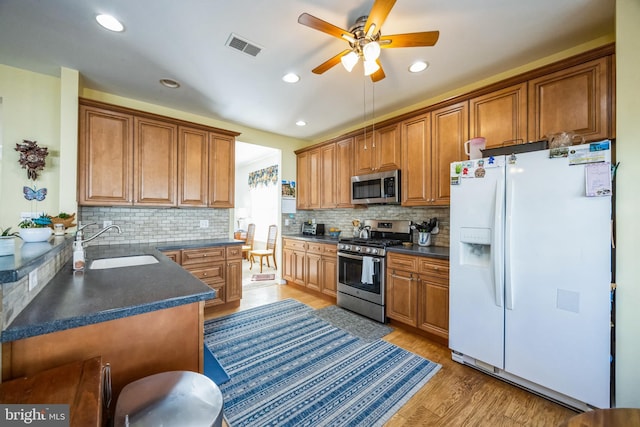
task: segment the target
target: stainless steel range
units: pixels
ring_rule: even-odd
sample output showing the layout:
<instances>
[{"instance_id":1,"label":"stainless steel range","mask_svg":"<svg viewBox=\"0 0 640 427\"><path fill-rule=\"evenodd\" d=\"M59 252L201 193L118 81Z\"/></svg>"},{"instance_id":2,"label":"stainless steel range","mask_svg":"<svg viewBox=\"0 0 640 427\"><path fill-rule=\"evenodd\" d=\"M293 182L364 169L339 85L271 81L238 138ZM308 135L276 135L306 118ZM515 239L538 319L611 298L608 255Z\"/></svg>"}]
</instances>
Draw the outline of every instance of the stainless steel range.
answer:
<instances>
[{"instance_id":1,"label":"stainless steel range","mask_svg":"<svg viewBox=\"0 0 640 427\"><path fill-rule=\"evenodd\" d=\"M403 220L365 220L364 227L366 238L348 238L340 239L338 246L338 264L337 305L382 323L386 323L385 306L385 259L387 247L399 245L412 240L411 221Z\"/></svg>"}]
</instances>

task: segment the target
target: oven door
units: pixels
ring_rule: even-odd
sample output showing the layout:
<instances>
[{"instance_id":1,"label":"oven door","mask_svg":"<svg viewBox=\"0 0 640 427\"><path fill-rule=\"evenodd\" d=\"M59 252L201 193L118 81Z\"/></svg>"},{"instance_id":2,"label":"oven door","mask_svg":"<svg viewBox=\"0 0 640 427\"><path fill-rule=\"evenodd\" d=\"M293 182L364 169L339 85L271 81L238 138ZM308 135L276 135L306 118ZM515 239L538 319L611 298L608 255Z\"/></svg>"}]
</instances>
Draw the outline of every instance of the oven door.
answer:
<instances>
[{"instance_id":1,"label":"oven door","mask_svg":"<svg viewBox=\"0 0 640 427\"><path fill-rule=\"evenodd\" d=\"M362 277L364 257L360 255L338 252L338 291L378 304L383 305L384 301L384 257L370 257L372 262L372 270L371 283L363 283Z\"/></svg>"}]
</instances>

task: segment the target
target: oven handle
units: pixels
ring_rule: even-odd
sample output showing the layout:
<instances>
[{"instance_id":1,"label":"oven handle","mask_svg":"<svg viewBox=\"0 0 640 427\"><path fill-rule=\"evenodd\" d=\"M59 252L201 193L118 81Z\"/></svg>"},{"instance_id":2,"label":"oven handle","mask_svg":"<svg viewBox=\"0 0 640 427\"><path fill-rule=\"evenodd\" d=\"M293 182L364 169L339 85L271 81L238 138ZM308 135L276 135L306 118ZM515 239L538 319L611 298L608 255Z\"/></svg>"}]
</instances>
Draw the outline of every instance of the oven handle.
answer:
<instances>
[{"instance_id":1,"label":"oven handle","mask_svg":"<svg viewBox=\"0 0 640 427\"><path fill-rule=\"evenodd\" d=\"M338 252L338 257L351 258L349 259L359 260L363 260L364 257L359 255L354 255L341 252ZM381 262L381 259L379 258L375 258L374 256L373 261L374 262Z\"/></svg>"}]
</instances>

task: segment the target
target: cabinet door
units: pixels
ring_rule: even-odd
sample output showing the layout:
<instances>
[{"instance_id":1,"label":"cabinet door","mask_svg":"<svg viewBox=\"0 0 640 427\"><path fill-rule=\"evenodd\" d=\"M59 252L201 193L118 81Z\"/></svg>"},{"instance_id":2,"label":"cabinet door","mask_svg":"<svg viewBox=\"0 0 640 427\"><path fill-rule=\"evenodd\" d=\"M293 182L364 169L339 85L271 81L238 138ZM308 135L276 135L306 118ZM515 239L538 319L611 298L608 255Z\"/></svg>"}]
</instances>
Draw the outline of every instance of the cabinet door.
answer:
<instances>
[{"instance_id":1,"label":"cabinet door","mask_svg":"<svg viewBox=\"0 0 640 427\"><path fill-rule=\"evenodd\" d=\"M354 175L372 173L376 167L375 162L374 150L372 145L373 137L372 132L366 132L366 134L362 134L355 137L354 142L355 143L354 150Z\"/></svg>"},{"instance_id":2,"label":"cabinet door","mask_svg":"<svg viewBox=\"0 0 640 427\"><path fill-rule=\"evenodd\" d=\"M468 100L446 107L432 111L432 144L433 148L432 155L434 160L431 173L432 181L432 203L438 205L448 205L450 194L450 163L463 160L467 157L464 153L463 143L468 140Z\"/></svg>"},{"instance_id":3,"label":"cabinet door","mask_svg":"<svg viewBox=\"0 0 640 427\"><path fill-rule=\"evenodd\" d=\"M242 298L242 259L232 259L227 261L226 291L225 302L238 301Z\"/></svg>"},{"instance_id":4,"label":"cabinet door","mask_svg":"<svg viewBox=\"0 0 640 427\"><path fill-rule=\"evenodd\" d=\"M413 273L401 270L391 269L387 268L387 287L386 294L387 298L386 309L386 315L390 318L412 326L417 326L417 276Z\"/></svg>"},{"instance_id":5,"label":"cabinet door","mask_svg":"<svg viewBox=\"0 0 640 427\"><path fill-rule=\"evenodd\" d=\"M449 290L448 286L432 282L428 276L421 275L419 281L419 299L418 304L419 310L418 327L428 332L442 337L448 340L449 306Z\"/></svg>"},{"instance_id":6,"label":"cabinet door","mask_svg":"<svg viewBox=\"0 0 640 427\"><path fill-rule=\"evenodd\" d=\"M309 157L309 152L304 152L297 155L296 160L297 197L296 202L297 209L308 209L309 199L310 182Z\"/></svg>"},{"instance_id":7,"label":"cabinet door","mask_svg":"<svg viewBox=\"0 0 640 427\"><path fill-rule=\"evenodd\" d=\"M336 143L336 201L337 207L354 207L351 203L351 177L353 174L353 138L347 138Z\"/></svg>"},{"instance_id":8,"label":"cabinet door","mask_svg":"<svg viewBox=\"0 0 640 427\"><path fill-rule=\"evenodd\" d=\"M179 127L178 156L178 206L183 206L206 207L208 195L208 132L204 130L188 128L189 127Z\"/></svg>"},{"instance_id":9,"label":"cabinet door","mask_svg":"<svg viewBox=\"0 0 640 427\"><path fill-rule=\"evenodd\" d=\"M486 140L486 148L493 148L520 143L527 142L527 84L523 83L483 95L470 100L470 113L469 134L471 138L483 136ZM506 141L512 141L506 144L502 144Z\"/></svg>"},{"instance_id":10,"label":"cabinet door","mask_svg":"<svg viewBox=\"0 0 640 427\"><path fill-rule=\"evenodd\" d=\"M78 187L78 201L80 205L108 205L112 206L132 204L133 156L133 116L92 107L80 105L79 130L78 165L79 178Z\"/></svg>"},{"instance_id":11,"label":"cabinet door","mask_svg":"<svg viewBox=\"0 0 640 427\"><path fill-rule=\"evenodd\" d=\"M400 168L401 164L400 131L400 126L396 124L374 131L374 140L372 144L376 155L376 163L375 170L378 171L394 170Z\"/></svg>"},{"instance_id":12,"label":"cabinet door","mask_svg":"<svg viewBox=\"0 0 640 427\"><path fill-rule=\"evenodd\" d=\"M332 297L337 297L337 245L328 245L323 245L323 249L321 261L321 292Z\"/></svg>"},{"instance_id":13,"label":"cabinet door","mask_svg":"<svg viewBox=\"0 0 640 427\"><path fill-rule=\"evenodd\" d=\"M304 286L306 286L305 269L306 259L305 252L301 251L293 251L293 281L297 284Z\"/></svg>"},{"instance_id":14,"label":"cabinet door","mask_svg":"<svg viewBox=\"0 0 640 427\"><path fill-rule=\"evenodd\" d=\"M320 194L321 172L321 167L320 150L314 150L309 153L309 181L308 204L308 209L315 209L320 208Z\"/></svg>"},{"instance_id":15,"label":"cabinet door","mask_svg":"<svg viewBox=\"0 0 640 427\"><path fill-rule=\"evenodd\" d=\"M320 148L320 179L321 185L319 185L320 199L320 208L328 209L336 207L336 144L329 144Z\"/></svg>"},{"instance_id":16,"label":"cabinet door","mask_svg":"<svg viewBox=\"0 0 640 427\"><path fill-rule=\"evenodd\" d=\"M553 133L564 131L571 131L582 135L586 141L590 141L608 138L611 133L611 109L609 79L609 57L604 57L538 78L529 81L529 140L540 140Z\"/></svg>"},{"instance_id":17,"label":"cabinet door","mask_svg":"<svg viewBox=\"0 0 640 427\"><path fill-rule=\"evenodd\" d=\"M402 160L401 181L402 189L401 194L403 206L421 206L430 204L432 200L431 194L432 182L430 173L432 169L431 165L433 161L431 150L430 114L425 114L402 122L401 144L402 148Z\"/></svg>"},{"instance_id":18,"label":"cabinet door","mask_svg":"<svg viewBox=\"0 0 640 427\"><path fill-rule=\"evenodd\" d=\"M134 162L134 205L171 206L176 206L177 200L177 126L169 123L145 118L135 117Z\"/></svg>"},{"instance_id":19,"label":"cabinet door","mask_svg":"<svg viewBox=\"0 0 640 427\"><path fill-rule=\"evenodd\" d=\"M321 255L307 252L305 265L306 271L306 281L305 285L309 288L317 291L321 291Z\"/></svg>"},{"instance_id":20,"label":"cabinet door","mask_svg":"<svg viewBox=\"0 0 640 427\"><path fill-rule=\"evenodd\" d=\"M228 136L211 133L209 135L209 198L208 205L212 207L223 208L232 208L234 204L235 174L235 138Z\"/></svg>"},{"instance_id":21,"label":"cabinet door","mask_svg":"<svg viewBox=\"0 0 640 427\"><path fill-rule=\"evenodd\" d=\"M169 251L163 251L162 253L176 263L180 265L181 265L181 251L179 250L173 250Z\"/></svg>"},{"instance_id":22,"label":"cabinet door","mask_svg":"<svg viewBox=\"0 0 640 427\"><path fill-rule=\"evenodd\" d=\"M282 253L282 275L283 279L289 282L294 282L295 260L295 255L294 250L284 247Z\"/></svg>"}]
</instances>

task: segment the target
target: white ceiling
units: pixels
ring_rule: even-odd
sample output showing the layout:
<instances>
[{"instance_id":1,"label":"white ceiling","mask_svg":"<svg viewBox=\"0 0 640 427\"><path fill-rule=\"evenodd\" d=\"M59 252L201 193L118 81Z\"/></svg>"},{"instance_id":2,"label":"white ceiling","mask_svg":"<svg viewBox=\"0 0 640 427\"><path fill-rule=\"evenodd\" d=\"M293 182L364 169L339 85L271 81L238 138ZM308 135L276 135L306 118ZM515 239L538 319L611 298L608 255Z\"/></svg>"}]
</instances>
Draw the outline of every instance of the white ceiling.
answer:
<instances>
[{"instance_id":1,"label":"white ceiling","mask_svg":"<svg viewBox=\"0 0 640 427\"><path fill-rule=\"evenodd\" d=\"M311 70L349 46L345 42L297 23L298 15L306 12L347 30L357 17L368 14L374 0L0 0L0 63L57 76L61 66L78 70L86 87L291 137L310 140L362 122L366 112L381 115L461 86L611 33L614 29L614 0L398 0L382 28L383 35L434 30L440 30L440 39L434 47L384 49L380 57L387 77L373 86L358 67L350 74L339 64L322 75L311 74ZM225 46L231 32L264 48L258 56L252 57ZM125 32L117 34L100 28L93 19L97 13L112 13L125 24ZM406 68L417 58L431 63L427 71L413 76ZM182 87L173 90L162 87L157 80L168 77L179 81ZM287 72L296 72L302 78L297 84L285 84L280 78ZM297 120L308 121L307 127L295 126Z\"/></svg>"}]
</instances>

